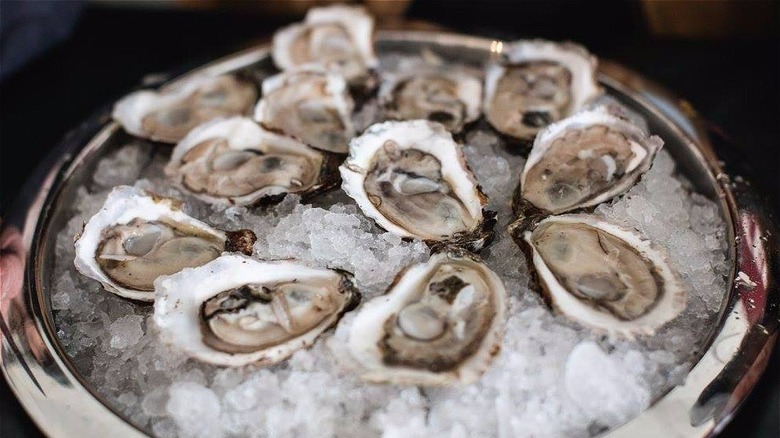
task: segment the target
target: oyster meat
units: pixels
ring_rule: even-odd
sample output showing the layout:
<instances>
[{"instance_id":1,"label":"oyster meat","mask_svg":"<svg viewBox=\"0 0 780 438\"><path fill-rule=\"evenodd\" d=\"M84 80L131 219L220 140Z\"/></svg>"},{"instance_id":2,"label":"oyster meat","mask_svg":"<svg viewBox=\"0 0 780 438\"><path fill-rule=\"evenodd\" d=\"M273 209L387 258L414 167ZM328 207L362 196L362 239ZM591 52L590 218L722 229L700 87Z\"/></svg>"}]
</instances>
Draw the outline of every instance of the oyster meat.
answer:
<instances>
[{"instance_id":1,"label":"oyster meat","mask_svg":"<svg viewBox=\"0 0 780 438\"><path fill-rule=\"evenodd\" d=\"M361 82L367 79L371 69L378 67L378 61L375 55L373 45L374 19L361 7L335 5L309 9L303 23L294 24L281 29L274 34L272 54L275 63L282 71L309 65L316 65L344 76L350 83Z\"/></svg>"},{"instance_id":2,"label":"oyster meat","mask_svg":"<svg viewBox=\"0 0 780 438\"><path fill-rule=\"evenodd\" d=\"M480 80L464 72L450 72L427 69L423 71L414 71L401 74L384 74L379 96L387 116L392 119L403 120L425 119L441 123L450 131L456 133L461 131L465 125L476 120L481 115L482 97L482 84Z\"/></svg>"},{"instance_id":3,"label":"oyster meat","mask_svg":"<svg viewBox=\"0 0 780 438\"><path fill-rule=\"evenodd\" d=\"M262 85L263 95L255 110L255 119L268 129L282 132L318 149L338 153L347 153L349 140L356 134L351 119L354 103L348 92L345 81L340 75L313 68L307 68L280 73L265 80Z\"/></svg>"},{"instance_id":4,"label":"oyster meat","mask_svg":"<svg viewBox=\"0 0 780 438\"><path fill-rule=\"evenodd\" d=\"M635 232L629 231L591 215L578 214L547 217L528 231L510 224L510 234L527 252L529 261L544 295L552 307L570 319L590 328L613 335L632 338L638 335L651 335L660 327L677 316L685 308L687 294L676 273L671 267L665 254Z\"/></svg>"},{"instance_id":5,"label":"oyster meat","mask_svg":"<svg viewBox=\"0 0 780 438\"><path fill-rule=\"evenodd\" d=\"M208 122L192 130L174 149L169 163L165 169L166 176L176 185L209 203L228 203L238 205L247 205L278 200L286 193L312 194L334 186L338 182L337 161L332 154L325 154L294 139L265 130L250 118L235 117Z\"/></svg>"},{"instance_id":6,"label":"oyster meat","mask_svg":"<svg viewBox=\"0 0 780 438\"><path fill-rule=\"evenodd\" d=\"M595 79L597 60L583 47L573 43L557 43L541 40L525 40L507 44L500 62L492 63L486 70L484 111L487 120L497 131L525 142L533 140L537 132L551 123L562 119L582 109L587 102L602 93Z\"/></svg>"},{"instance_id":7,"label":"oyster meat","mask_svg":"<svg viewBox=\"0 0 780 438\"><path fill-rule=\"evenodd\" d=\"M467 166L462 151L442 125L423 120L400 122L386 122L373 125L350 143L350 155L340 168L343 190L355 200L364 213L386 230L406 238L417 238L430 242L448 242L466 246L475 251L489 243L493 237L494 213L482 210L488 202Z\"/></svg>"},{"instance_id":8,"label":"oyster meat","mask_svg":"<svg viewBox=\"0 0 780 438\"><path fill-rule=\"evenodd\" d=\"M658 136L647 136L643 130L628 120L611 114L605 106L597 109L582 112L549 126L537 136L522 173L519 188L516 192L514 203L516 212L527 202L539 209L555 214L597 205L629 190L650 167L657 152L664 144Z\"/></svg>"},{"instance_id":9,"label":"oyster meat","mask_svg":"<svg viewBox=\"0 0 780 438\"><path fill-rule=\"evenodd\" d=\"M164 87L158 91L145 90L134 92L118 101L114 107L112 116L128 133L144 138L167 143L177 143L194 127L206 121L216 118L250 114L257 100L257 91L254 84L241 80L232 75L212 76L201 75Z\"/></svg>"},{"instance_id":10,"label":"oyster meat","mask_svg":"<svg viewBox=\"0 0 780 438\"><path fill-rule=\"evenodd\" d=\"M399 274L386 294L365 303L353 322L349 338L349 346L352 356L366 368L361 378L372 383L437 386L473 383L484 373L500 350L506 315L506 291L499 277L474 256L460 249L450 249L433 255L428 262L412 266Z\"/></svg>"},{"instance_id":11,"label":"oyster meat","mask_svg":"<svg viewBox=\"0 0 780 438\"><path fill-rule=\"evenodd\" d=\"M123 297L143 301L154 301L154 280L160 276L169 275L188 267L200 266L218 257L224 251L235 251L251 254L255 236L250 230L228 232L215 229L181 211L179 201L158 196L130 186L120 186L112 190L100 211L89 220L75 242L76 255L74 263L78 271L84 275L100 282L106 290Z\"/></svg>"},{"instance_id":12,"label":"oyster meat","mask_svg":"<svg viewBox=\"0 0 780 438\"><path fill-rule=\"evenodd\" d=\"M346 272L322 268L313 268L291 261L266 262L239 255L224 255L204 265L161 278L155 283L157 294L154 311L154 319L164 342L201 361L226 366L241 366L253 363L267 365L282 361L298 350L312 345L320 334L335 324L342 314L356 305L360 296L353 284L352 276Z\"/></svg>"}]
</instances>

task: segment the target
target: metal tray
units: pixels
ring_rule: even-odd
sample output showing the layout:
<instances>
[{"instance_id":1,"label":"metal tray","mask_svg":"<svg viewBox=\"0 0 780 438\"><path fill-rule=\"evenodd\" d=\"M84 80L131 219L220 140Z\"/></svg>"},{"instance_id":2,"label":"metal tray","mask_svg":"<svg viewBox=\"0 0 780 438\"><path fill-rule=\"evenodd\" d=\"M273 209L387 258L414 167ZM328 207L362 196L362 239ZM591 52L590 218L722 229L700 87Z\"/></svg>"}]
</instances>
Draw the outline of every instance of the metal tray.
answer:
<instances>
[{"instance_id":1,"label":"metal tray","mask_svg":"<svg viewBox=\"0 0 780 438\"><path fill-rule=\"evenodd\" d=\"M728 226L729 258L733 264L718 324L713 330L704 352L683 383L669 391L638 417L607 434L614 437L672 436L701 437L716 434L736 412L764 370L778 333L778 278L780 271L775 225L766 203L743 178L730 179L714 150L703 122L689 104L617 64L603 61L598 79L608 92L647 118L652 131L662 136L679 167L701 193L717 202ZM99 158L128 138L103 109L69 134L29 180L17 204L3 225L3 257L15 257L22 269L4 272L0 309L2 336L0 366L14 393L43 432L52 437L92 436L145 436L142 432L109 407L78 373L57 338L50 302L54 243L56 234L69 218L67 208L75 195L75 188L88 178ZM426 47L445 57L469 63L481 63L501 50L502 42L482 38L442 33L407 31L384 31L377 33L377 51L419 52ZM198 72L222 73L247 68L272 69L268 44L262 44L196 69L185 76ZM750 282L739 280L739 273L749 276Z\"/></svg>"}]
</instances>

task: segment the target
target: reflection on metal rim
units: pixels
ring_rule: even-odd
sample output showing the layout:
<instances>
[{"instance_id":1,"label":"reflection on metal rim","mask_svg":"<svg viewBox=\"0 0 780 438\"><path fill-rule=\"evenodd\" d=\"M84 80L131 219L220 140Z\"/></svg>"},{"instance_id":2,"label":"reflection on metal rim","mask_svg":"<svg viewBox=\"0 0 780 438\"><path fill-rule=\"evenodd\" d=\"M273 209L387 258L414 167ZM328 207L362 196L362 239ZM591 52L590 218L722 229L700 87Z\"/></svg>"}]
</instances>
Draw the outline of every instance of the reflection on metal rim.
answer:
<instances>
[{"instance_id":1,"label":"reflection on metal rim","mask_svg":"<svg viewBox=\"0 0 780 438\"><path fill-rule=\"evenodd\" d=\"M600 81L658 118L683 146L672 153L689 178L713 198L719 198L729 227L730 256L735 262L728 298L725 302L719 328L683 384L672 389L641 415L608 434L613 437L654 437L662 430L666 436L701 437L717 433L734 414L762 373L778 332L778 276L780 272L777 236L768 206L744 181L730 181L717 157L703 123L688 104L675 98L664 90L615 63L603 62ZM0 311L2 335L0 366L11 387L29 414L47 435L55 437L105 435L131 437L144 435L99 399L74 369L56 337L49 305L50 300L41 280L45 259L40 244L49 229L51 208L79 165L97 155L105 139L116 133L117 126L100 113L70 134L55 154L49 157L27 184L34 189L25 191L2 230ZM488 56L500 46L500 42L472 36L412 31L385 31L378 34L377 44L466 49ZM260 45L209 64L193 72L224 73L268 60L268 45Z\"/></svg>"}]
</instances>

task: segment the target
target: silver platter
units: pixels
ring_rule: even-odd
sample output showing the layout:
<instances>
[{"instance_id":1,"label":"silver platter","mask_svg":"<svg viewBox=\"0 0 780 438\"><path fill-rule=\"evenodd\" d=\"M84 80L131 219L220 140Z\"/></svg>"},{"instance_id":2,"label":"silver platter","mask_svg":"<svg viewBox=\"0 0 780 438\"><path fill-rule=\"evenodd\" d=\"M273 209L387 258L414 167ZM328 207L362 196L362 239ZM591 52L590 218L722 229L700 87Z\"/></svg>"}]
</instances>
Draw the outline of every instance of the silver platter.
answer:
<instances>
[{"instance_id":1,"label":"silver platter","mask_svg":"<svg viewBox=\"0 0 780 438\"><path fill-rule=\"evenodd\" d=\"M718 203L729 228L729 256L733 267L719 321L704 351L682 385L673 388L638 417L607 434L612 437L651 437L660 434L673 437L703 437L718 433L744 401L763 371L778 334L778 279L780 272L775 228L766 204L742 178L730 179L714 151L704 125L689 104L615 63L601 62L599 81L611 94L648 118L651 130L666 140L666 147L698 191ZM2 272L4 288L0 297L0 327L2 331L1 369L21 403L43 432L52 437L100 436L133 437L146 435L108 406L75 369L56 336L51 307L53 256L56 233L64 226L77 186L86 181L98 160L127 137L103 110L71 133L33 175L3 227L4 257L15 257L21 269ZM467 63L482 63L501 49L499 41L453 34L404 31L385 31L378 33L376 47L380 53L391 51L417 53L427 47L443 57ZM217 61L186 74L205 72L220 73L249 68L270 70L269 45L263 44Z\"/></svg>"}]
</instances>

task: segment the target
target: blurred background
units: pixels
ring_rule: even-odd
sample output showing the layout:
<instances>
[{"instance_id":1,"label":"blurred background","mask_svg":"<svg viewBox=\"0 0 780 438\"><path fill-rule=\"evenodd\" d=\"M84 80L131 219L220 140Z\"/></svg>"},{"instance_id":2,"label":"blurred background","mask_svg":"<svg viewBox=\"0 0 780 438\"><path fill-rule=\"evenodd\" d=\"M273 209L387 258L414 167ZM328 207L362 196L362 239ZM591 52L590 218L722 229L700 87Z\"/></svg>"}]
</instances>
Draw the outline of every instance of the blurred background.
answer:
<instances>
[{"instance_id":1,"label":"blurred background","mask_svg":"<svg viewBox=\"0 0 780 438\"><path fill-rule=\"evenodd\" d=\"M767 193L777 212L780 206L780 2L744 0L655 1L645 0L610 1L504 0L364 0L365 4L378 19L380 28L410 25L422 28L439 28L503 39L534 37L579 41L600 57L620 62L687 99L708 121L722 139L735 145L728 160L738 172L752 177L757 190ZM69 130L140 83L150 73L179 72L269 38L277 27L300 19L309 7L331 2L311 0L261 1L192 0L156 0L26 1L0 0L0 217L8 210L29 175ZM728 437L780 437L780 357L776 348L767 371L742 410L722 434ZM0 379L0 437L33 437L41 435L15 400L4 380Z\"/></svg>"}]
</instances>

